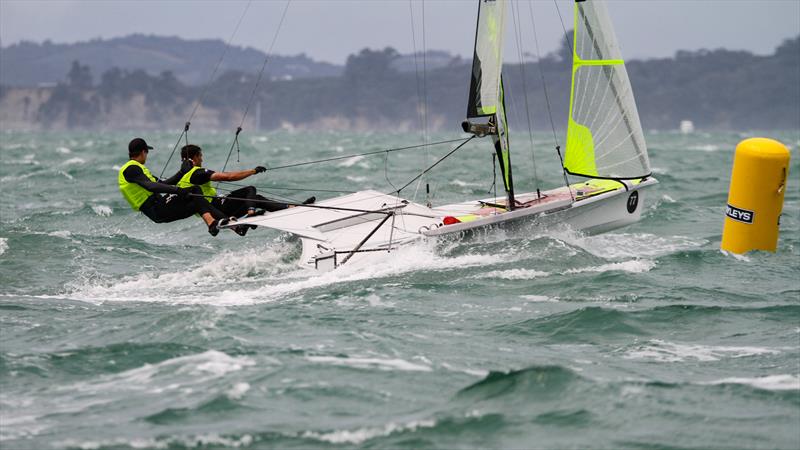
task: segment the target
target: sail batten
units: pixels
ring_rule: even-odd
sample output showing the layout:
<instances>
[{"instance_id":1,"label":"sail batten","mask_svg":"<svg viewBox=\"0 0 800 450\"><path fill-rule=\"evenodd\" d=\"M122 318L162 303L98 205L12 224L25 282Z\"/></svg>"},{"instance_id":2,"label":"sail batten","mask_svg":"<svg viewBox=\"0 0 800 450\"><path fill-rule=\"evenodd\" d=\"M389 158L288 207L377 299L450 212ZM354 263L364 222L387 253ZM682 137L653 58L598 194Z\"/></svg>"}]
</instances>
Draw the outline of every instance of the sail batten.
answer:
<instances>
[{"instance_id":1,"label":"sail batten","mask_svg":"<svg viewBox=\"0 0 800 450\"><path fill-rule=\"evenodd\" d=\"M574 35L572 81L564 168L570 173L587 177L625 179L640 178L650 175L651 171L644 138L633 94L618 44L604 3L600 0L584 0L575 3Z\"/></svg>"}]
</instances>

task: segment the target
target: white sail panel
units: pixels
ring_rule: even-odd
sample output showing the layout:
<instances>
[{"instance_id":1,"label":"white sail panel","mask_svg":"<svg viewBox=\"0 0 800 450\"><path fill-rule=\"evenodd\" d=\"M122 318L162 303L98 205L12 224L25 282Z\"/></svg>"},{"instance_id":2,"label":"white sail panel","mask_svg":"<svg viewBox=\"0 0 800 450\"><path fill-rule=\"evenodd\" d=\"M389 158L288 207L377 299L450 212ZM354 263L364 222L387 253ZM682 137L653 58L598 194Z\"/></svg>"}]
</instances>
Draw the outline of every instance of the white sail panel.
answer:
<instances>
[{"instance_id":1,"label":"white sail panel","mask_svg":"<svg viewBox=\"0 0 800 450\"><path fill-rule=\"evenodd\" d=\"M564 165L569 173L590 177L620 179L640 178L650 175L651 171L645 142L633 93L605 4L600 0L576 1L573 56L573 72L570 109Z\"/></svg>"},{"instance_id":2,"label":"white sail panel","mask_svg":"<svg viewBox=\"0 0 800 450\"><path fill-rule=\"evenodd\" d=\"M500 94L500 79L503 57L503 41L505 25L506 0L480 0L470 90L467 117L475 117L491 115L496 113Z\"/></svg>"}]
</instances>

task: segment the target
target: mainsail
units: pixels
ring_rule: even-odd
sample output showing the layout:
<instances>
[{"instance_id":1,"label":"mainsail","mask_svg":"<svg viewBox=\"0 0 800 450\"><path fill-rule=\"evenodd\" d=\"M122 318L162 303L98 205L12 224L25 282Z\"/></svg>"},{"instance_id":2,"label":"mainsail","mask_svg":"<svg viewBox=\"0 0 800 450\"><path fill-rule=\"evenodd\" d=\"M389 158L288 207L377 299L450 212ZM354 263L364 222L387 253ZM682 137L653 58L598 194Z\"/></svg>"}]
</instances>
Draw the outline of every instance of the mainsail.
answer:
<instances>
[{"instance_id":1,"label":"mainsail","mask_svg":"<svg viewBox=\"0 0 800 450\"><path fill-rule=\"evenodd\" d=\"M504 186L508 197L509 208L513 209L514 201L509 148L508 130L505 110L502 80L503 46L505 30L505 22L506 0L479 0L479 7L471 81L467 112L467 117L472 118L489 116L490 125L496 130L492 136L501 169Z\"/></svg>"},{"instance_id":2,"label":"mainsail","mask_svg":"<svg viewBox=\"0 0 800 450\"><path fill-rule=\"evenodd\" d=\"M631 86L605 4L600 0L576 0L575 8L572 83L564 167L571 174L596 178L619 179L634 179L649 176L651 171L644 138Z\"/></svg>"}]
</instances>

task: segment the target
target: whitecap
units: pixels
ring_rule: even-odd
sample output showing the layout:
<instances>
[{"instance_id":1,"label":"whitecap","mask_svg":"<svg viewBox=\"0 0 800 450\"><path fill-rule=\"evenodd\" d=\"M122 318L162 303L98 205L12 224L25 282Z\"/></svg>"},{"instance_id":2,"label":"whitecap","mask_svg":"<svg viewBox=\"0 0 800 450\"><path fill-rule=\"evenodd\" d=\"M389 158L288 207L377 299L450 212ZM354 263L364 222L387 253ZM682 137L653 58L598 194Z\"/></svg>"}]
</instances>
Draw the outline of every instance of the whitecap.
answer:
<instances>
[{"instance_id":1,"label":"whitecap","mask_svg":"<svg viewBox=\"0 0 800 450\"><path fill-rule=\"evenodd\" d=\"M85 164L86 161L82 158L78 157L73 157L63 162L62 165L64 165Z\"/></svg>"},{"instance_id":2,"label":"whitecap","mask_svg":"<svg viewBox=\"0 0 800 450\"><path fill-rule=\"evenodd\" d=\"M66 147L57 147L56 150L57 153L64 154L68 154L72 153L71 149L70 149Z\"/></svg>"},{"instance_id":3,"label":"whitecap","mask_svg":"<svg viewBox=\"0 0 800 450\"><path fill-rule=\"evenodd\" d=\"M350 175L346 176L347 181L348 180L357 183L361 183L366 182L368 178L365 176L353 176Z\"/></svg>"},{"instance_id":4,"label":"whitecap","mask_svg":"<svg viewBox=\"0 0 800 450\"><path fill-rule=\"evenodd\" d=\"M227 397L233 400L237 400L241 399L244 395L250 388L250 384L245 382L240 382L233 385L226 393Z\"/></svg>"},{"instance_id":5,"label":"whitecap","mask_svg":"<svg viewBox=\"0 0 800 450\"><path fill-rule=\"evenodd\" d=\"M11 414L9 408L5 407L0 408L0 421L3 425L0 429L0 443L7 440L11 440L29 438L37 435L49 428L47 424L43 423L41 416L20 414L16 411ZM5 447L0 444L0 447Z\"/></svg>"},{"instance_id":6,"label":"whitecap","mask_svg":"<svg viewBox=\"0 0 800 450\"><path fill-rule=\"evenodd\" d=\"M588 272L601 272L622 271L634 273L641 273L650 271L657 264L653 261L649 260L631 260L627 261L604 264L599 266L578 268L574 269L569 269L564 272L566 274L572 274Z\"/></svg>"},{"instance_id":7,"label":"whitecap","mask_svg":"<svg viewBox=\"0 0 800 450\"><path fill-rule=\"evenodd\" d=\"M112 208L108 206L104 205L94 205L93 204L92 209L97 215L104 217L108 217L113 214L112 213Z\"/></svg>"},{"instance_id":8,"label":"whitecap","mask_svg":"<svg viewBox=\"0 0 800 450\"><path fill-rule=\"evenodd\" d=\"M744 254L738 254L724 250L720 249L720 253L728 257L732 257L734 259L738 261L746 262L750 262L751 260L749 257Z\"/></svg>"},{"instance_id":9,"label":"whitecap","mask_svg":"<svg viewBox=\"0 0 800 450\"><path fill-rule=\"evenodd\" d=\"M627 351L622 357L626 359L642 359L660 362L678 362L691 359L704 362L715 361L724 358L738 358L754 356L780 354L778 350L759 347L712 346L698 345L674 343L656 339L651 341L647 344Z\"/></svg>"},{"instance_id":10,"label":"whitecap","mask_svg":"<svg viewBox=\"0 0 800 450\"><path fill-rule=\"evenodd\" d=\"M17 182L39 174L35 172L30 173L19 175L10 175L2 177L0 177L0 182Z\"/></svg>"},{"instance_id":11,"label":"whitecap","mask_svg":"<svg viewBox=\"0 0 800 450\"><path fill-rule=\"evenodd\" d=\"M474 186L481 186L481 184L479 183L475 183L467 182L457 179L455 179L450 182L450 184L461 187Z\"/></svg>"},{"instance_id":12,"label":"whitecap","mask_svg":"<svg viewBox=\"0 0 800 450\"><path fill-rule=\"evenodd\" d=\"M560 301L556 298L546 296L538 295L522 295L519 297L529 302L557 302Z\"/></svg>"},{"instance_id":13,"label":"whitecap","mask_svg":"<svg viewBox=\"0 0 800 450\"><path fill-rule=\"evenodd\" d=\"M698 248L706 245L708 241L684 236L659 236L647 233L608 233L592 236L587 236L571 231L553 233L553 236L601 258L610 259L648 257L656 257Z\"/></svg>"},{"instance_id":14,"label":"whitecap","mask_svg":"<svg viewBox=\"0 0 800 450\"><path fill-rule=\"evenodd\" d=\"M474 276L474 278L493 278L511 280L523 280L549 276L550 274L546 272L529 269L511 269L507 270L499 270L487 272Z\"/></svg>"},{"instance_id":15,"label":"whitecap","mask_svg":"<svg viewBox=\"0 0 800 450\"><path fill-rule=\"evenodd\" d=\"M691 146L687 147L688 150L692 150L708 152L713 152L718 150L721 148L717 145L711 144L707 144L703 145L699 145Z\"/></svg>"},{"instance_id":16,"label":"whitecap","mask_svg":"<svg viewBox=\"0 0 800 450\"><path fill-rule=\"evenodd\" d=\"M213 257L199 266L192 269L170 273L144 273L116 280L111 280L112 284L103 283L77 287L75 299L95 301L100 299L114 301L168 301L173 300L177 303L204 303L208 301L208 296L196 297L188 297L199 286L211 286L228 283L234 280L242 280L254 273L264 272L273 273L285 268L287 264L281 264L281 251L288 251L287 245L277 245L267 249L255 248L245 252L224 252Z\"/></svg>"},{"instance_id":17,"label":"whitecap","mask_svg":"<svg viewBox=\"0 0 800 450\"><path fill-rule=\"evenodd\" d=\"M365 156L356 156L349 158L345 159L337 165L340 167L351 167L357 163L365 159Z\"/></svg>"},{"instance_id":18,"label":"whitecap","mask_svg":"<svg viewBox=\"0 0 800 450\"><path fill-rule=\"evenodd\" d=\"M427 365L417 364L397 358L393 359L345 357L321 356L309 356L305 358L311 362L328 363L335 365L366 369L376 369L386 371L398 370L401 371L419 371L428 372L432 371L431 367Z\"/></svg>"},{"instance_id":19,"label":"whitecap","mask_svg":"<svg viewBox=\"0 0 800 450\"><path fill-rule=\"evenodd\" d=\"M254 441L251 435L245 434L238 438L234 437L224 437L214 433L209 434L160 438L120 438L92 441L79 441L75 439L67 439L63 441L54 442L53 446L57 448L77 448L83 450L93 450L111 447L121 447L139 449L197 448L217 447L230 448L249 447Z\"/></svg>"},{"instance_id":20,"label":"whitecap","mask_svg":"<svg viewBox=\"0 0 800 450\"><path fill-rule=\"evenodd\" d=\"M376 294L372 293L365 298L369 305L373 307L393 307L395 303L391 302L385 302Z\"/></svg>"},{"instance_id":21,"label":"whitecap","mask_svg":"<svg viewBox=\"0 0 800 450\"><path fill-rule=\"evenodd\" d=\"M8 238L0 238L0 255L4 254L5 252L9 247L8 246Z\"/></svg>"},{"instance_id":22,"label":"whitecap","mask_svg":"<svg viewBox=\"0 0 800 450\"><path fill-rule=\"evenodd\" d=\"M474 376L483 378L489 375L490 371L482 369L478 369L460 368L452 366L447 363L441 363L441 367L452 371L464 373Z\"/></svg>"},{"instance_id":23,"label":"whitecap","mask_svg":"<svg viewBox=\"0 0 800 450\"><path fill-rule=\"evenodd\" d=\"M113 284L81 285L70 297L74 299L100 303L109 301L160 302L183 304L245 305L268 302L305 290L329 286L337 284L427 270L446 271L506 262L507 257L497 254L470 254L453 257L439 256L434 250L434 245L421 241L394 251L389 255L375 254L360 260L354 259L338 269L323 274L299 268L291 272L286 269L296 267L294 262L283 262L283 256L288 250L286 245L240 252L225 252L195 268L179 272L156 274L146 273L113 281ZM236 290L225 290L212 295L198 295L197 286L220 286L234 285L241 281L254 280L252 273L265 272L259 279L259 287Z\"/></svg>"},{"instance_id":24,"label":"whitecap","mask_svg":"<svg viewBox=\"0 0 800 450\"><path fill-rule=\"evenodd\" d=\"M220 378L229 373L239 371L246 367L255 366L255 361L251 358L243 356L230 356L222 352L214 350L210 350L200 353L167 359L156 364L145 364L139 367L111 375L105 375L94 381L81 381L71 385L57 386L56 391L74 391L94 393L112 391L149 391L153 393L160 393L167 390L174 390L182 386L195 385L201 385L210 380Z\"/></svg>"},{"instance_id":25,"label":"whitecap","mask_svg":"<svg viewBox=\"0 0 800 450\"><path fill-rule=\"evenodd\" d=\"M771 375L760 377L749 378L743 377L734 377L717 380L699 384L719 385L728 384L738 384L747 385L758 389L774 391L793 390L800 390L800 376L787 374Z\"/></svg>"},{"instance_id":26,"label":"whitecap","mask_svg":"<svg viewBox=\"0 0 800 450\"><path fill-rule=\"evenodd\" d=\"M382 427L368 427L351 430L339 430L327 432L322 432L306 431L301 435L305 438L311 438L335 444L360 444L373 438L387 436L397 432L411 431L415 431L419 428L433 428L436 424L436 420L422 420L418 421L413 421L406 424L400 424L390 423Z\"/></svg>"}]
</instances>

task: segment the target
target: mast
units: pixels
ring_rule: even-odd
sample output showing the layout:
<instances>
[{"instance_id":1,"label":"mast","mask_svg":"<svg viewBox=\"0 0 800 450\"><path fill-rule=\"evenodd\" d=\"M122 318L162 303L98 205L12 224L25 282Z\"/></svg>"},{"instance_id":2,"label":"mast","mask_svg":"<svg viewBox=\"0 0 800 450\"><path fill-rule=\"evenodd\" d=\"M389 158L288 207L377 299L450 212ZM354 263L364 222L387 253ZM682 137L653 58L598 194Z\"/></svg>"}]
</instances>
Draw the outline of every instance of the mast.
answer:
<instances>
[{"instance_id":1,"label":"mast","mask_svg":"<svg viewBox=\"0 0 800 450\"><path fill-rule=\"evenodd\" d=\"M497 134L492 136L496 154L499 161L505 189L507 196L507 206L509 211L515 209L515 204L512 173L510 154L510 143L508 131L504 93L502 77L500 83L500 98L498 104L498 112L495 114L494 119L497 126Z\"/></svg>"},{"instance_id":2,"label":"mast","mask_svg":"<svg viewBox=\"0 0 800 450\"><path fill-rule=\"evenodd\" d=\"M503 47L506 4L506 0L478 0L479 8L477 22L472 72L467 111L467 120L462 123L463 130L481 137L491 135L502 174L503 182L507 197L507 206L510 211L515 207L513 181L511 170L510 150L502 80ZM468 119L488 118L488 124L473 124Z\"/></svg>"}]
</instances>

